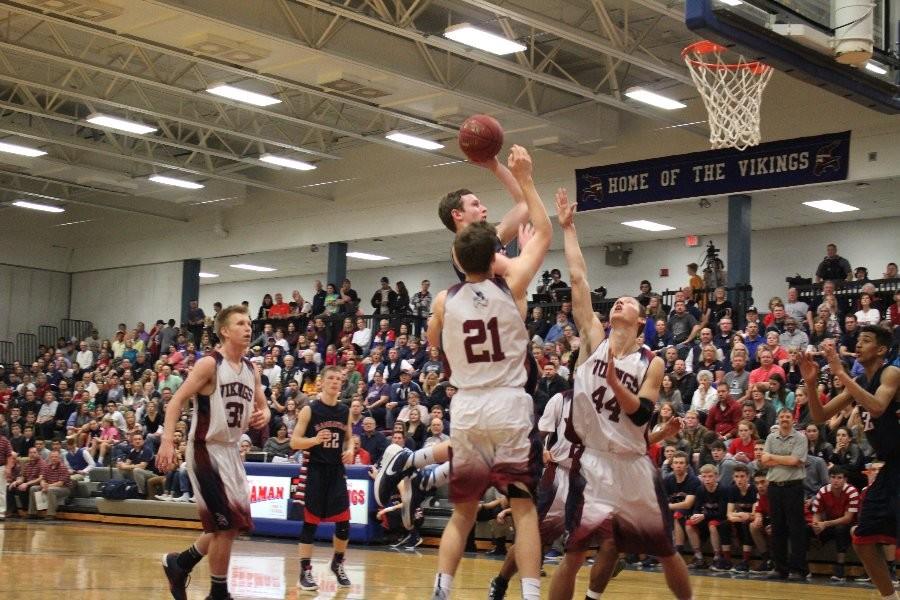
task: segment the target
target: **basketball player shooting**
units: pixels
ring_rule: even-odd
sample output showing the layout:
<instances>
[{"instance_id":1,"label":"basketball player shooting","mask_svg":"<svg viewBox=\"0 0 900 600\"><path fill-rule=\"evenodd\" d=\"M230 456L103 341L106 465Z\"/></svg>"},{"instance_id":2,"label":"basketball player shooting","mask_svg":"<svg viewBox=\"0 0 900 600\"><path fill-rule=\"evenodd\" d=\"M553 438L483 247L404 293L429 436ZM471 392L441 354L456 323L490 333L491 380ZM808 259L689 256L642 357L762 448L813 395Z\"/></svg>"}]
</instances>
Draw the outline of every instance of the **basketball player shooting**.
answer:
<instances>
[{"instance_id":1,"label":"basketball player shooting","mask_svg":"<svg viewBox=\"0 0 900 600\"><path fill-rule=\"evenodd\" d=\"M846 371L833 345L825 345L823 351L832 373L843 385L843 391L823 406L816 394L809 394L809 409L814 423L824 423L855 401L860 408L866 438L884 463L875 480L865 491L856 526L852 531L854 548L872 581L883 598L896 600L900 597L894 589L887 562L878 548L878 544L889 545L900 543L900 368L886 364L885 360L892 346L892 335L890 331L879 326L869 325L861 328L856 348L857 359L865 371L858 377L853 379ZM805 354L801 357L800 368L808 390L817 390L819 367L810 355Z\"/></svg>"},{"instance_id":2,"label":"basketball player shooting","mask_svg":"<svg viewBox=\"0 0 900 600\"><path fill-rule=\"evenodd\" d=\"M654 554L659 557L668 585L679 600L690 600L692 593L686 565L675 552L666 518L669 513L658 472L647 457L647 427L657 399L664 370L662 360L638 342L638 335L644 325L640 305L634 297L623 297L616 300L610 314L611 331L608 339L600 321L593 311L584 258L579 245L574 223L575 203L569 203L566 191L560 188L556 195L558 220L564 234L565 255L569 270L575 324L581 335L581 347L574 379L574 393L565 436L572 443L569 494L566 505L566 527L569 534L565 555L551 582L550 599L568 600L573 596L575 578L589 548L599 542L600 548L592 578L591 593L602 593L615 566L618 552Z\"/></svg>"},{"instance_id":3,"label":"basketball player shooting","mask_svg":"<svg viewBox=\"0 0 900 600\"><path fill-rule=\"evenodd\" d=\"M454 512L442 535L433 598L439 600L449 598L453 578L463 552L467 535L473 525L481 497L486 488L492 485L508 496L517 529L516 557L522 576L523 598L537 600L540 596L540 546L537 517L533 496L540 468L540 446L533 438L533 403L523 388L527 378L525 362L529 342L524 323L526 289L539 269L549 246L552 233L550 221L532 181L532 159L524 148L513 146L507 163L523 191L535 234L520 256L508 260L504 278L494 276L496 229L481 221L466 226L454 241L454 253L466 275L465 281L437 295L428 332L430 345L442 346L451 370L450 382L460 391L454 396L450 490Z\"/></svg>"},{"instance_id":4,"label":"basketball player shooting","mask_svg":"<svg viewBox=\"0 0 900 600\"><path fill-rule=\"evenodd\" d=\"M191 547L180 553L168 553L163 558L163 566L174 600L186 600L186 586L191 570L208 554L211 586L207 600L229 600L227 578L233 540L241 532L252 528L249 498L249 487L238 445L241 436L248 427L258 429L268 424L271 416L257 370L245 356L252 334L250 317L245 307L238 305L222 309L215 318L215 330L221 341L220 349L198 361L183 384L171 399L166 409L162 438L156 461L161 473L176 469L173 435L186 402L196 396L186 455L187 468L204 532Z\"/></svg>"}]
</instances>

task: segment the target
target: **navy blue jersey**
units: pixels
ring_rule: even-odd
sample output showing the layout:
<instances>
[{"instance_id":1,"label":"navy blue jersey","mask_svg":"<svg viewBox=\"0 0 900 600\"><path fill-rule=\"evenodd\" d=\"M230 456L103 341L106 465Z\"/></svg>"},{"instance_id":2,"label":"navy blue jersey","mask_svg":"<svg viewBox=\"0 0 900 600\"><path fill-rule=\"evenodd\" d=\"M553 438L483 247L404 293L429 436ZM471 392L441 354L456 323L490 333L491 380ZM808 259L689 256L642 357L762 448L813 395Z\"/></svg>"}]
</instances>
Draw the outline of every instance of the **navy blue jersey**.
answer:
<instances>
[{"instance_id":1,"label":"navy blue jersey","mask_svg":"<svg viewBox=\"0 0 900 600\"><path fill-rule=\"evenodd\" d=\"M730 487L719 483L714 491L708 491L705 486L701 485L697 491L693 511L696 514L702 514L706 517L707 521L716 521L723 522L726 520L727 508L727 504L731 495L731 491Z\"/></svg>"},{"instance_id":2,"label":"navy blue jersey","mask_svg":"<svg viewBox=\"0 0 900 600\"><path fill-rule=\"evenodd\" d=\"M665 491L670 504L675 504L683 502L689 495L697 495L699 489L702 485L699 479L694 475L687 473L683 481L679 483L674 473L671 473L665 477L663 482Z\"/></svg>"},{"instance_id":3,"label":"navy blue jersey","mask_svg":"<svg viewBox=\"0 0 900 600\"><path fill-rule=\"evenodd\" d=\"M737 512L752 512L752 509L758 498L757 491L753 485L749 485L745 494L742 494L740 490L737 486L732 486L731 489L728 501L734 505L734 510Z\"/></svg>"},{"instance_id":4,"label":"navy blue jersey","mask_svg":"<svg viewBox=\"0 0 900 600\"><path fill-rule=\"evenodd\" d=\"M864 432L867 440L881 460L895 462L900 461L900 402L895 395L881 416L875 418L860 404L860 415L864 424ZM868 392L874 395L880 384L882 374L889 366L884 364L875 374L871 381L866 380L865 374L859 376L855 381Z\"/></svg>"},{"instance_id":5,"label":"navy blue jersey","mask_svg":"<svg viewBox=\"0 0 900 600\"><path fill-rule=\"evenodd\" d=\"M316 437L323 428L331 431L331 440L307 449L310 463L342 464L342 455L347 433L347 425L349 413L349 407L342 403L330 406L321 401L316 401L310 404L311 416L304 437Z\"/></svg>"}]
</instances>

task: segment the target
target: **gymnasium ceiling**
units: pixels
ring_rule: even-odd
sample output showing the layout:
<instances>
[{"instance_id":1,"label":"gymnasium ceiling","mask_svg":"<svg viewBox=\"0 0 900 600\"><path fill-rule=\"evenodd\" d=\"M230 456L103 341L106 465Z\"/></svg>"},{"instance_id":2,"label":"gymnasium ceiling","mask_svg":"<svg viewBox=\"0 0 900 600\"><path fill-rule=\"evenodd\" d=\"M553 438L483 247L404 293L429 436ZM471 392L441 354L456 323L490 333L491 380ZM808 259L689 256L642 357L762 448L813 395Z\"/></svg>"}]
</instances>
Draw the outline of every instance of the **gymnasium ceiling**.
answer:
<instances>
[{"instance_id":1,"label":"gymnasium ceiling","mask_svg":"<svg viewBox=\"0 0 900 600\"><path fill-rule=\"evenodd\" d=\"M512 141L543 149L541 160L570 165L616 145L633 130L666 132L672 125L701 139L706 135L703 109L679 56L680 49L697 38L684 26L682 0L345 0L0 0L0 140L40 148L49 154L36 159L0 154L0 203L44 197L68 209L49 224L46 216L1 206L0 218L13 221L18 231L43 236L48 231L67 247L89 246L96 235L129 226L139 238L145 226L161 233L213 208L227 220L229 210L276 198L315 202L358 192L389 174L371 164L414 165L420 168L461 160L454 136L467 115L482 111L498 116ZM464 22L477 25L525 43L527 51L500 58L450 41L441 35L448 26ZM693 233L722 232L724 204L716 199L708 210L684 203L658 209L676 219L692 219ZM670 114L625 98L624 91L641 85L688 102L689 109ZM261 108L212 96L205 89L222 82L279 98L280 104ZM157 127L150 135L125 134L85 122L91 113L104 113ZM444 149L433 153L400 146L383 137L394 130L443 142ZM755 227L802 223L805 216L778 212L778 196L769 194L773 210L755 211ZM267 153L315 163L316 171L275 170L258 159ZM185 191L148 182L155 173L204 183L203 190ZM410 263L431 259L428 248L434 237L405 239ZM599 226L590 243L650 239L640 232L601 233ZM592 216L600 226L618 212ZM861 121L871 123L880 115L867 111Z\"/></svg>"}]
</instances>

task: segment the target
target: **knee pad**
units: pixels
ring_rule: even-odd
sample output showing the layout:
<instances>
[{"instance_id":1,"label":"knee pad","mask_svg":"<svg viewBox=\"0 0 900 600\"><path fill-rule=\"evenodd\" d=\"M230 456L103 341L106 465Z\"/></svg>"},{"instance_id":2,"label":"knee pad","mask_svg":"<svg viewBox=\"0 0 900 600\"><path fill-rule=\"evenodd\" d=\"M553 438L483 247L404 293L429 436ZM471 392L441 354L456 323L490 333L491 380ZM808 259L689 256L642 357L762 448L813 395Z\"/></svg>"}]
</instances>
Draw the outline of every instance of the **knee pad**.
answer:
<instances>
[{"instance_id":1,"label":"knee pad","mask_svg":"<svg viewBox=\"0 0 900 600\"><path fill-rule=\"evenodd\" d=\"M345 541L349 539L349 532L350 528L349 521L343 521L335 523L335 529L334 534L335 538L340 540Z\"/></svg>"},{"instance_id":2,"label":"knee pad","mask_svg":"<svg viewBox=\"0 0 900 600\"><path fill-rule=\"evenodd\" d=\"M300 543L305 544L311 544L314 542L317 525L315 524L304 523L301 531L300 538Z\"/></svg>"}]
</instances>

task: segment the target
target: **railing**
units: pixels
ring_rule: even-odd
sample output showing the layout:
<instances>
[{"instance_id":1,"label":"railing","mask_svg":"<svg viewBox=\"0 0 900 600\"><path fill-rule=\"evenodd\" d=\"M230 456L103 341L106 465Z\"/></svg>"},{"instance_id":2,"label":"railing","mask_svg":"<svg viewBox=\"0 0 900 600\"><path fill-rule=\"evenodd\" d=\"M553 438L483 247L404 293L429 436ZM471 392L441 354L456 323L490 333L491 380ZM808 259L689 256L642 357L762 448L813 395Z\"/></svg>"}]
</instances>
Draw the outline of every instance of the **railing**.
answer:
<instances>
[{"instance_id":1,"label":"railing","mask_svg":"<svg viewBox=\"0 0 900 600\"><path fill-rule=\"evenodd\" d=\"M60 322L60 335L68 340L74 337L80 340L86 339L94 328L94 326L92 322L84 320L66 319L62 319Z\"/></svg>"},{"instance_id":2,"label":"railing","mask_svg":"<svg viewBox=\"0 0 900 600\"><path fill-rule=\"evenodd\" d=\"M842 282L836 282L835 296L839 300L844 301L855 300L864 285L869 282L874 285L876 290L875 295L887 306L893 302L893 294L900 290L900 279L882 279L865 282L854 281ZM797 289L799 298L808 303L821 297L822 293L822 283L812 283L811 280L795 277L788 277L785 282Z\"/></svg>"},{"instance_id":3,"label":"railing","mask_svg":"<svg viewBox=\"0 0 900 600\"><path fill-rule=\"evenodd\" d=\"M27 364L29 367L32 361L37 357L38 351L38 346L37 335L30 333L18 333L16 339L16 360L20 361L23 365Z\"/></svg>"},{"instance_id":4,"label":"railing","mask_svg":"<svg viewBox=\"0 0 900 600\"><path fill-rule=\"evenodd\" d=\"M8 341L0 341L0 364L3 364L7 368L7 372L12 372L9 365L16 360L16 356L15 343Z\"/></svg>"},{"instance_id":5,"label":"railing","mask_svg":"<svg viewBox=\"0 0 900 600\"><path fill-rule=\"evenodd\" d=\"M39 325L37 334L38 344L48 347L55 347L55 345L59 336L59 331L57 327L48 325Z\"/></svg>"}]
</instances>

